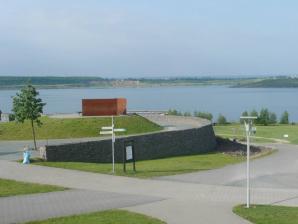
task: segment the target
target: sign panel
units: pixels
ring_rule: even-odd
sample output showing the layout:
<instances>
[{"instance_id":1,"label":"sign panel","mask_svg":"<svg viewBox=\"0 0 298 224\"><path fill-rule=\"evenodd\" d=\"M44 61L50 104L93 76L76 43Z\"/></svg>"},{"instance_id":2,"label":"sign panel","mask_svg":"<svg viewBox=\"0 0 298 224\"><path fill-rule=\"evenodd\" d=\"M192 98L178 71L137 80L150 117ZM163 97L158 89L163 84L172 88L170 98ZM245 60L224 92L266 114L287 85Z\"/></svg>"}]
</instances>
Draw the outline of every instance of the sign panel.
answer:
<instances>
[{"instance_id":1,"label":"sign panel","mask_svg":"<svg viewBox=\"0 0 298 224\"><path fill-rule=\"evenodd\" d=\"M126 160L132 160L133 159L133 155L132 146L126 146Z\"/></svg>"},{"instance_id":2,"label":"sign panel","mask_svg":"<svg viewBox=\"0 0 298 224\"><path fill-rule=\"evenodd\" d=\"M100 131L100 134L104 135L107 134L113 134L113 132L111 131Z\"/></svg>"},{"instance_id":3,"label":"sign panel","mask_svg":"<svg viewBox=\"0 0 298 224\"><path fill-rule=\"evenodd\" d=\"M114 129L114 132L123 132L127 130L125 129L117 128L119 129Z\"/></svg>"}]
</instances>

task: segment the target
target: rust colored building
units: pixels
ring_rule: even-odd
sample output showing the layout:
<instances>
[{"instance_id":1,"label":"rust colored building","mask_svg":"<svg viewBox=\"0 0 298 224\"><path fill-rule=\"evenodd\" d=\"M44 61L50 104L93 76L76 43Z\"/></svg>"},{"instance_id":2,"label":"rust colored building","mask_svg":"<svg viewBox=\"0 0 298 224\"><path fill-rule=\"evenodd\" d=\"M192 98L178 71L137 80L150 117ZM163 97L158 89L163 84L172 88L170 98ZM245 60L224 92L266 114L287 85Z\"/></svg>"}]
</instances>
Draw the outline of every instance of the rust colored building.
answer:
<instances>
[{"instance_id":1,"label":"rust colored building","mask_svg":"<svg viewBox=\"0 0 298 224\"><path fill-rule=\"evenodd\" d=\"M127 109L126 108L127 104L127 100L124 98L116 98L114 99L83 99L82 102L82 115L85 116L104 116L119 115L126 114Z\"/></svg>"}]
</instances>

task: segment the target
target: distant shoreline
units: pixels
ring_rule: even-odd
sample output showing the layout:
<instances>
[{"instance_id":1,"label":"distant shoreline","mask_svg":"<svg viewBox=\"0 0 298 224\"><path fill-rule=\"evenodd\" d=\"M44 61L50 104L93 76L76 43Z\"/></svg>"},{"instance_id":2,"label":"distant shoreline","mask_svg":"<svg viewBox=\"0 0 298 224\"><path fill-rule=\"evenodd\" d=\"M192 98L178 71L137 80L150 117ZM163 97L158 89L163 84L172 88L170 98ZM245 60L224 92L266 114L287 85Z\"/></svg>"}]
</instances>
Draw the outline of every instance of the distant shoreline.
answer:
<instances>
[{"instance_id":1,"label":"distant shoreline","mask_svg":"<svg viewBox=\"0 0 298 224\"><path fill-rule=\"evenodd\" d=\"M82 88L99 89L122 88L142 88L165 87L190 87L203 86L226 86L232 88L298 88L298 78L294 77L283 77L249 78L170 78L146 79L142 78L138 79L106 79L98 77L30 77L0 76L0 90L18 90L29 83L33 85L38 89L78 89Z\"/></svg>"}]
</instances>

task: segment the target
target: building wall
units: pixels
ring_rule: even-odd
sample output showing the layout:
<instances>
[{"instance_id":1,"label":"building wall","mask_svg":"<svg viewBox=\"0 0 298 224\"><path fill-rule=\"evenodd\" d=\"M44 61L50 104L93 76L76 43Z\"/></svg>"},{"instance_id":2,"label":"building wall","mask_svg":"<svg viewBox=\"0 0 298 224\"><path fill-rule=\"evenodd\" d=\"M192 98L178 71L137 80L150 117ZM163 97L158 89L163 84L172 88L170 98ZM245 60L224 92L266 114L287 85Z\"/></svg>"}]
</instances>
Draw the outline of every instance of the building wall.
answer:
<instances>
[{"instance_id":1,"label":"building wall","mask_svg":"<svg viewBox=\"0 0 298 224\"><path fill-rule=\"evenodd\" d=\"M119 115L126 114L126 106L127 102L126 99L122 98L117 98L113 99L83 99L82 102L82 115L85 116L102 116Z\"/></svg>"},{"instance_id":2,"label":"building wall","mask_svg":"<svg viewBox=\"0 0 298 224\"><path fill-rule=\"evenodd\" d=\"M174 131L166 131L162 132L117 138L115 145L115 162L122 162L123 158L123 154L124 142L129 140L134 140L135 150L135 156L137 161L154 159L185 155L190 155L214 151L216 147L216 141L212 126L208 125L198 128ZM112 161L111 146L111 139L106 140L96 141L46 146L46 157L48 161L67 161L108 163Z\"/></svg>"}]
</instances>

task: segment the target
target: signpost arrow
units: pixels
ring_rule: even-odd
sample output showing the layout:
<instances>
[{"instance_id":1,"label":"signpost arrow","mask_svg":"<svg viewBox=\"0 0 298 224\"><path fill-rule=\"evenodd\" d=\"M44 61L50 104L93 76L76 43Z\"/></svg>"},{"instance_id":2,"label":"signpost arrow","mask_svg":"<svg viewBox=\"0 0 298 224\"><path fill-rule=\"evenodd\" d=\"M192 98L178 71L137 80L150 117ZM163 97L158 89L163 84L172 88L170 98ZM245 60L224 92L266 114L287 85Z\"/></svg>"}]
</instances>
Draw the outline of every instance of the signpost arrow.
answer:
<instances>
[{"instance_id":1,"label":"signpost arrow","mask_svg":"<svg viewBox=\"0 0 298 224\"><path fill-rule=\"evenodd\" d=\"M114 150L115 137L115 132L123 132L127 130L122 128L114 129L114 119L112 115L112 125L110 126L105 126L101 128L100 134L103 135L112 135L112 162L113 166L112 171L114 174L115 170L115 164L114 157L115 159Z\"/></svg>"}]
</instances>

